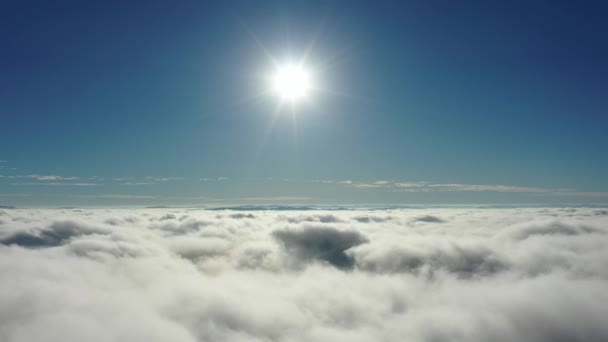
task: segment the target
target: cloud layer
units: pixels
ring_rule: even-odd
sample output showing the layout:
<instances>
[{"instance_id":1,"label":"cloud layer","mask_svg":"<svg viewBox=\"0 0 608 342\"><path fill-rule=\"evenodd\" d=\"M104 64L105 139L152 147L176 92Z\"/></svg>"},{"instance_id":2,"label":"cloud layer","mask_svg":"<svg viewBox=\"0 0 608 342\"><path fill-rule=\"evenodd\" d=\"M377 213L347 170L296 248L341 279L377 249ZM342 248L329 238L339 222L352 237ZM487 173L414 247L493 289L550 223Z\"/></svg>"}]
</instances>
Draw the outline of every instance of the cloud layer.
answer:
<instances>
[{"instance_id":1,"label":"cloud layer","mask_svg":"<svg viewBox=\"0 0 608 342\"><path fill-rule=\"evenodd\" d=\"M0 341L60 341L438 341L608 341L608 210L587 208L529 209L417 209L330 211L263 211L247 212L182 209L70 209L36 210L0 209L0 281L4 285L0 297Z\"/></svg>"}]
</instances>

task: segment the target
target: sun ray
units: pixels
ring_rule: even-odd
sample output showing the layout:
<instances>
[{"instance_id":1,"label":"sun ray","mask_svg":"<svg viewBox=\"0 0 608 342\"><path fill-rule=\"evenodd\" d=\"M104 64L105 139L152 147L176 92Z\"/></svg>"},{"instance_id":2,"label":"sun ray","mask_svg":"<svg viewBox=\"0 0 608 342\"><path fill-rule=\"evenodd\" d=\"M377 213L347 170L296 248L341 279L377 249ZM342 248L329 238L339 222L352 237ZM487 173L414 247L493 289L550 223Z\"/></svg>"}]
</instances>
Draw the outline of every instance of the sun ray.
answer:
<instances>
[{"instance_id":1,"label":"sun ray","mask_svg":"<svg viewBox=\"0 0 608 342\"><path fill-rule=\"evenodd\" d=\"M284 105L283 101L277 102L273 111L270 116L271 116L267 126L265 130L255 155L257 156L261 153L266 143L273 131L274 126L282 110Z\"/></svg>"},{"instance_id":2,"label":"sun ray","mask_svg":"<svg viewBox=\"0 0 608 342\"><path fill-rule=\"evenodd\" d=\"M307 63L309 62L309 58L313 53L320 38L321 37L328 19L328 15L326 14L325 14L322 19L321 23L313 35L304 51L300 62L303 63Z\"/></svg>"},{"instance_id":3,"label":"sun ray","mask_svg":"<svg viewBox=\"0 0 608 342\"><path fill-rule=\"evenodd\" d=\"M242 21L240 21L241 26L250 37L252 39L256 46L271 63L271 64L275 66L279 65L278 61L275 58L270 52L264 45L253 31L253 30L249 29L246 24Z\"/></svg>"},{"instance_id":4,"label":"sun ray","mask_svg":"<svg viewBox=\"0 0 608 342\"><path fill-rule=\"evenodd\" d=\"M294 146L296 150L295 155L296 153L296 157L299 157L299 143L297 117L297 115L295 107L293 104L290 104L291 109L292 123L293 136L294 142Z\"/></svg>"}]
</instances>

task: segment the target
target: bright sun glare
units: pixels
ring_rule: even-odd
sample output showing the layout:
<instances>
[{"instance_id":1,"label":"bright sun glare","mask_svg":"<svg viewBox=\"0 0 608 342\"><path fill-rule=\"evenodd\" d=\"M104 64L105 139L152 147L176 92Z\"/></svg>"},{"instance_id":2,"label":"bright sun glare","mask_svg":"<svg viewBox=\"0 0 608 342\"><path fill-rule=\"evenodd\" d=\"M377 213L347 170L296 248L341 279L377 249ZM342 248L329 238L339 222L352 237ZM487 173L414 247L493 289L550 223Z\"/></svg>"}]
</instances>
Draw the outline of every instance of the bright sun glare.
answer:
<instances>
[{"instance_id":1,"label":"bright sun glare","mask_svg":"<svg viewBox=\"0 0 608 342\"><path fill-rule=\"evenodd\" d=\"M273 78L273 87L276 94L281 97L281 99L289 101L294 101L305 97L309 93L311 86L311 81L309 72L306 69L299 65L292 64L289 64L278 67Z\"/></svg>"}]
</instances>

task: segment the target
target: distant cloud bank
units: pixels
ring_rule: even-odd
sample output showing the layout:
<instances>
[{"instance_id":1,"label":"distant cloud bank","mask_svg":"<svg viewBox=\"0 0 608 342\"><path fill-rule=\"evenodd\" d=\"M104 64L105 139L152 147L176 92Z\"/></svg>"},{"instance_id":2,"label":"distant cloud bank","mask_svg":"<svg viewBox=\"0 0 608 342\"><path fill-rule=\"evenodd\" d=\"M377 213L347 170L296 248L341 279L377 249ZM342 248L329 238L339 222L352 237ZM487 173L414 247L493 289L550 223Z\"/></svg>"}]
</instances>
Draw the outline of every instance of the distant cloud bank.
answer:
<instances>
[{"instance_id":1,"label":"distant cloud bank","mask_svg":"<svg viewBox=\"0 0 608 342\"><path fill-rule=\"evenodd\" d=\"M170 176L133 176L115 177L89 176L70 176L51 174L5 174L0 174L0 193L30 193L32 200L5 200L2 204L21 205L41 205L74 204L73 198L87 199L88 204L107 204L109 200L114 200L111 204L170 205L195 205L224 203L228 204L273 203L368 203L435 203L439 204L456 203L513 203L568 203L573 204L606 203L608 193L602 188L590 189L547 188L536 186L528 186L496 184L435 183L426 181L386 180L365 181L345 179L329 180L315 180L280 178L180 177ZM283 192L278 193L259 189L272 189L271 182ZM27 190L14 191L15 187ZM2 196L8 198L17 196Z\"/></svg>"},{"instance_id":2,"label":"distant cloud bank","mask_svg":"<svg viewBox=\"0 0 608 342\"><path fill-rule=\"evenodd\" d=\"M5 285L0 296L0 340L10 342L49 341L352 341L608 341L608 209L592 208L461 209L414 209L323 211L251 211L175 209L75 209L0 209L0 282Z\"/></svg>"}]
</instances>

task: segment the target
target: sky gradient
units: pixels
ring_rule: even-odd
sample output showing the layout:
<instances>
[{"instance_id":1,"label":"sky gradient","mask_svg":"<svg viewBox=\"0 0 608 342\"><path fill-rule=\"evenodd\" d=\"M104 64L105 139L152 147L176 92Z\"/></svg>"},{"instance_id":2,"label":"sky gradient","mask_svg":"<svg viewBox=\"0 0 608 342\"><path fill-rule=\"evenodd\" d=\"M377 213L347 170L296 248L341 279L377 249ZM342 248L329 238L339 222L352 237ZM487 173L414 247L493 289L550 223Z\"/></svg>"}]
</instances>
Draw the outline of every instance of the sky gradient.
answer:
<instances>
[{"instance_id":1,"label":"sky gradient","mask_svg":"<svg viewBox=\"0 0 608 342\"><path fill-rule=\"evenodd\" d=\"M0 60L0 205L37 206L106 205L216 205L286 203L483 204L506 203L608 203L608 114L608 40L607 5L603 2L534 1L492 2L483 1L303 2L120 1L94 2L69 1L49 2L8 2L0 6L2 53ZM268 88L265 79L274 69L267 53L280 62L301 59L306 54L318 88L305 103L277 112L277 98L258 95Z\"/></svg>"}]
</instances>

